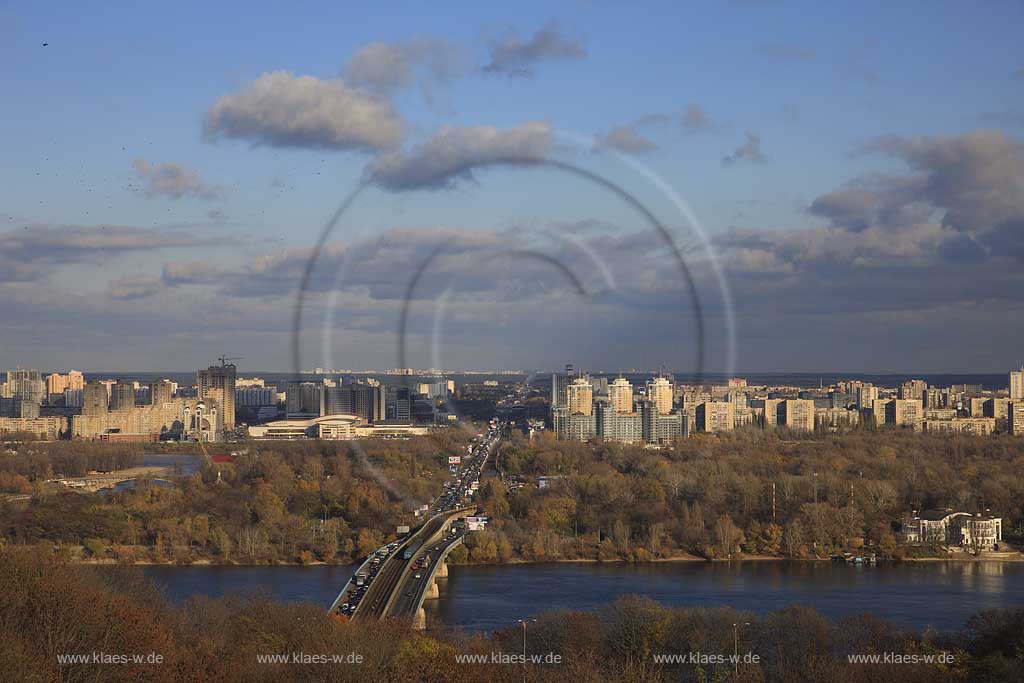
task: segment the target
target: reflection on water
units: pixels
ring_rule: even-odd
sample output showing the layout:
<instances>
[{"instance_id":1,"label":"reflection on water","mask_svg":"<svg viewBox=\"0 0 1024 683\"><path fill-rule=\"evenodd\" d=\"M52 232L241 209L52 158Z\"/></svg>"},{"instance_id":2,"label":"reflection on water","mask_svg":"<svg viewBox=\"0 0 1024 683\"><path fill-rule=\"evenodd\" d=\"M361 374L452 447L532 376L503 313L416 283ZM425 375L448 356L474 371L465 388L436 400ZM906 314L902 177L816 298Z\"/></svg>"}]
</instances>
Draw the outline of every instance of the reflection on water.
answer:
<instances>
[{"instance_id":1,"label":"reflection on water","mask_svg":"<svg viewBox=\"0 0 1024 683\"><path fill-rule=\"evenodd\" d=\"M442 599L425 603L429 615L449 625L472 631L489 631L549 609L593 610L606 605L622 594L643 594L666 605L712 607L725 605L762 614L797 603L813 606L831 619L869 611L908 627L947 629L961 628L969 616L983 609L1024 604L1024 563L927 562L860 566L822 562L767 562L721 563L683 562L640 565L610 564L517 565L493 567L450 567L450 578L439 580ZM258 593L285 600L311 601L328 606L355 569L351 567L159 567L145 567L145 573L164 585L171 599L182 600L193 594L221 595L232 592Z\"/></svg>"},{"instance_id":2,"label":"reflection on water","mask_svg":"<svg viewBox=\"0 0 1024 683\"><path fill-rule=\"evenodd\" d=\"M143 454L142 467L166 467L171 468L171 473L175 475L188 476L193 474L198 470L201 460L199 454ZM134 488L138 480L129 480L121 482L110 488L98 490L100 494L106 494L112 492L119 492ZM173 487L175 482L165 479L156 478L149 480L156 485Z\"/></svg>"},{"instance_id":3,"label":"reflection on water","mask_svg":"<svg viewBox=\"0 0 1024 683\"><path fill-rule=\"evenodd\" d=\"M636 566L587 564L495 567L452 567L447 584L441 584L442 600L428 604L428 611L442 622L472 630L491 630L547 609L597 609L625 593L640 593L666 605L700 607L729 606L762 614L797 603L811 605L832 619L868 611L909 627L947 629L961 628L969 616L983 609L1024 604L1024 565L1012 563L927 562L862 566L814 562L750 562L746 563L664 563Z\"/></svg>"}]
</instances>

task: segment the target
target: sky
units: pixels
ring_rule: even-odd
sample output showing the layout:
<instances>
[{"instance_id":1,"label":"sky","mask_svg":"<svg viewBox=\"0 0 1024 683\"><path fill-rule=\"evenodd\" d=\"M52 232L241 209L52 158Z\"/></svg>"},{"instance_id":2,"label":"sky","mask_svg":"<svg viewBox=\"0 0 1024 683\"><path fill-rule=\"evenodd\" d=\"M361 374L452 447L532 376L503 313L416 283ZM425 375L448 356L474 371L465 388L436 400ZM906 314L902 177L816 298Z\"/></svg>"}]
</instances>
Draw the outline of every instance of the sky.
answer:
<instances>
[{"instance_id":1,"label":"sky","mask_svg":"<svg viewBox=\"0 0 1024 683\"><path fill-rule=\"evenodd\" d=\"M243 357L239 371L408 367L548 369L570 362L593 371L665 367L684 372L1002 372L1022 364L1024 330L1024 53L1019 38L1024 11L1021 3L859 4L747 1L690 3L381 4L373 9L345 3L176 3L139 9L135 3L0 3L0 84L5 92L0 145L0 367L177 372L207 365L223 354Z\"/></svg>"}]
</instances>

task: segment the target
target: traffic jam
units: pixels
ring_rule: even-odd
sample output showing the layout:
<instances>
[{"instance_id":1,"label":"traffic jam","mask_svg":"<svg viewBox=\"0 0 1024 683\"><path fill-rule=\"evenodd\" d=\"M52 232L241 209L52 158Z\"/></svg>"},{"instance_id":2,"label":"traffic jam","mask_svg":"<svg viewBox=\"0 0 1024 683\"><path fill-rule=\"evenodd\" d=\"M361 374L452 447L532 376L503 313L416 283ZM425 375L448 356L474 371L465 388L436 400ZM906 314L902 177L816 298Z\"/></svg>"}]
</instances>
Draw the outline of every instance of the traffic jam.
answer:
<instances>
[{"instance_id":1,"label":"traffic jam","mask_svg":"<svg viewBox=\"0 0 1024 683\"><path fill-rule=\"evenodd\" d=\"M450 457L449 464L452 477L444 482L444 492L430 504L416 512L428 517L462 508L473 502L479 487L479 478L490 451L500 438L502 426L497 420L491 420L486 433L478 433L468 447L466 458ZM360 568L351 581L344 601L337 609L342 615L350 616L354 613L373 581L389 557L399 549L406 538L415 533L415 529L403 534L397 539L377 549ZM453 522L450 538L445 539L433 549L438 552L443 545L465 531L481 528L486 519L474 517L471 523L464 521ZM410 569L419 580L432 561L429 551L414 561ZM404 547L402 559L406 561L412 559L419 547Z\"/></svg>"}]
</instances>

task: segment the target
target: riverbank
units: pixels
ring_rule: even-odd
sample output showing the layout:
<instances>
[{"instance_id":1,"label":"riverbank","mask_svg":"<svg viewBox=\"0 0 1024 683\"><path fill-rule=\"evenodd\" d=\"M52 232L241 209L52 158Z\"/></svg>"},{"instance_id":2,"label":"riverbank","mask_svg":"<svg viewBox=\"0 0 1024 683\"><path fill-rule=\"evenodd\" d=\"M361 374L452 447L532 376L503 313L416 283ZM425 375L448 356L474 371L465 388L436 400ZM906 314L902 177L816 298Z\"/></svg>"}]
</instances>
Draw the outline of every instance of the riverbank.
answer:
<instances>
[{"instance_id":1,"label":"riverbank","mask_svg":"<svg viewBox=\"0 0 1024 683\"><path fill-rule=\"evenodd\" d=\"M503 562L482 563L468 562L449 562L451 566L475 567L561 564L612 565L648 565L682 563L705 563L709 564L791 562L826 563L835 562L831 558L819 557L792 558L781 556L738 554L732 557L711 559L687 553L666 557L658 557L639 561L622 558L605 559L591 558L549 558L536 560L516 558ZM276 566L287 567L320 566L357 567L363 560L347 561L250 561L216 558L198 558L187 560L176 558L157 560L151 557L135 558L101 557L89 556L83 546L65 546L63 551L71 563L86 565L108 565L127 564L137 566L178 566L259 567ZM960 553L922 557L879 558L879 562L894 563L961 562L1024 562L1024 553L1016 551L1003 552L989 552L979 555ZM139 546L132 548L133 554L150 555L156 551L155 547ZM52 546L36 546L43 550Z\"/></svg>"}]
</instances>

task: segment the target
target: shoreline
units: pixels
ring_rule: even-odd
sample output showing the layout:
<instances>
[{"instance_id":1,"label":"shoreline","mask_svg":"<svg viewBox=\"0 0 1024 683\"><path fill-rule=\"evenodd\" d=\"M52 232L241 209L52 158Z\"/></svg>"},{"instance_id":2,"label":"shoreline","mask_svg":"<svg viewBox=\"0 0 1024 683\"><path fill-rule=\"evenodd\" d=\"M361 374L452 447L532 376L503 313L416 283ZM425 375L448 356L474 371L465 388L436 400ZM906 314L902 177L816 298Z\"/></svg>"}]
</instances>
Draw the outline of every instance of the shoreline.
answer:
<instances>
[{"instance_id":1,"label":"shoreline","mask_svg":"<svg viewBox=\"0 0 1024 683\"><path fill-rule=\"evenodd\" d=\"M605 560L590 558L571 558L535 560L513 559L506 562L490 563L475 563L471 562L449 563L450 567L499 567L523 565L613 564L638 566L659 564L688 563L725 564L779 562L799 562L859 565L848 562L837 562L829 558L794 558L758 555L710 559L688 554L659 558L638 562L620 558ZM69 563L86 566L102 566L127 565L143 567L237 567L358 567L361 561L345 562L314 561L305 563L280 561L263 562L216 561L208 559L199 559L191 562L140 560L125 562L112 558L70 558ZM1024 562L1024 552L982 556L967 556L961 555L891 559L877 559L878 564L951 562L970 563L982 563L986 562L1009 563ZM858 566L872 566L866 562Z\"/></svg>"}]
</instances>

